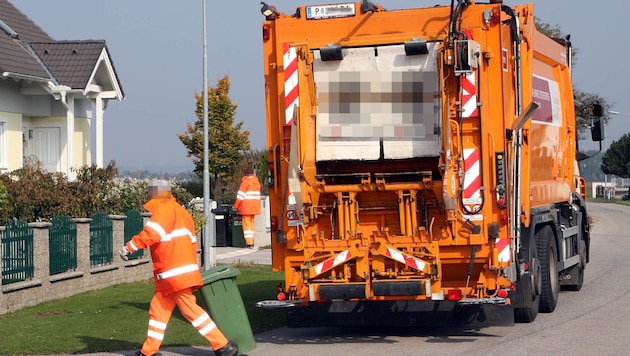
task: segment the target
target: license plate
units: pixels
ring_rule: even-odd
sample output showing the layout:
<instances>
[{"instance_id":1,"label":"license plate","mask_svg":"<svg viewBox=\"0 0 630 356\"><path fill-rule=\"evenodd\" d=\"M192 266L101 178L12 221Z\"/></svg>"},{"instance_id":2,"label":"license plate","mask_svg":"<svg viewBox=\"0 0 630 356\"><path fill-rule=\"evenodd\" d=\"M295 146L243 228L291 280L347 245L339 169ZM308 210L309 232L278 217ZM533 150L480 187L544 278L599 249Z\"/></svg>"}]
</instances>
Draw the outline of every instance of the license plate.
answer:
<instances>
[{"instance_id":1,"label":"license plate","mask_svg":"<svg viewBox=\"0 0 630 356\"><path fill-rule=\"evenodd\" d=\"M306 7L307 19L322 19L333 18L350 17L356 15L355 3L344 3L342 4L327 5L317 6L310 6Z\"/></svg>"}]
</instances>

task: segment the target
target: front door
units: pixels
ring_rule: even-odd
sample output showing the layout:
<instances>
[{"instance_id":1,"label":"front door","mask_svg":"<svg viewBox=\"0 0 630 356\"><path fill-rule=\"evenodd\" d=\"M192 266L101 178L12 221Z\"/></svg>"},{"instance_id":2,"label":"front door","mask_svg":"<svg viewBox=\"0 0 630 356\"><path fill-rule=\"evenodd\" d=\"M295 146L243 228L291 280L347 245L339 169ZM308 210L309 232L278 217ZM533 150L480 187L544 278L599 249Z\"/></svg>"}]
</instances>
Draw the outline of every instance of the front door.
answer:
<instances>
[{"instance_id":1,"label":"front door","mask_svg":"<svg viewBox=\"0 0 630 356\"><path fill-rule=\"evenodd\" d=\"M52 127L39 127L34 129L33 153L42 164L44 169L49 172L56 172L60 170L60 129Z\"/></svg>"}]
</instances>

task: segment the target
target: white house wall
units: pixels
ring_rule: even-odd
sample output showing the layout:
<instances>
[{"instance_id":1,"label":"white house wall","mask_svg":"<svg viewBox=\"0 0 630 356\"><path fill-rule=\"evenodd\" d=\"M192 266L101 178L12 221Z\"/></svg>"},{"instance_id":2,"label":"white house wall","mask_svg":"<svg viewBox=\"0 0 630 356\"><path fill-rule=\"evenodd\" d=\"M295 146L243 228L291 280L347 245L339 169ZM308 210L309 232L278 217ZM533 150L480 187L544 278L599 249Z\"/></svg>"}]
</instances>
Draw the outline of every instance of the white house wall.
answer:
<instances>
[{"instance_id":1,"label":"white house wall","mask_svg":"<svg viewBox=\"0 0 630 356\"><path fill-rule=\"evenodd\" d=\"M86 165L91 165L90 131L91 123L91 119L79 118L75 118L74 151L74 159L75 167L80 167Z\"/></svg>"},{"instance_id":2,"label":"white house wall","mask_svg":"<svg viewBox=\"0 0 630 356\"><path fill-rule=\"evenodd\" d=\"M50 94L38 95L20 95L20 83L10 80L0 80L0 119L6 119L7 127L5 135L6 157L7 169L11 171L23 167L23 154L32 154L34 142L29 136L29 130L52 128L58 128L60 133L59 140L60 145L59 152L63 152L66 144L66 133L64 122L66 115L66 109L62 102L55 100ZM74 106L75 117L74 126L74 139L73 152L74 168L91 164L91 117L93 113L92 103L86 99L75 99ZM58 165L64 172L67 165L68 157L62 154ZM23 146L23 132L28 146Z\"/></svg>"},{"instance_id":3,"label":"white house wall","mask_svg":"<svg viewBox=\"0 0 630 356\"><path fill-rule=\"evenodd\" d=\"M6 150L5 156L6 162L6 167L1 167L9 170L13 170L22 165L22 118L20 114L0 111L0 120L5 121L7 126L6 128L4 144L3 150Z\"/></svg>"},{"instance_id":4,"label":"white house wall","mask_svg":"<svg viewBox=\"0 0 630 356\"><path fill-rule=\"evenodd\" d=\"M20 112L29 106L28 101L25 97L19 94L19 84L12 80L0 80L0 111L5 112Z\"/></svg>"},{"instance_id":5,"label":"white house wall","mask_svg":"<svg viewBox=\"0 0 630 356\"><path fill-rule=\"evenodd\" d=\"M91 133L93 109L92 104L88 99L75 99L75 114L74 157L73 157L75 168L92 164L91 149Z\"/></svg>"}]
</instances>

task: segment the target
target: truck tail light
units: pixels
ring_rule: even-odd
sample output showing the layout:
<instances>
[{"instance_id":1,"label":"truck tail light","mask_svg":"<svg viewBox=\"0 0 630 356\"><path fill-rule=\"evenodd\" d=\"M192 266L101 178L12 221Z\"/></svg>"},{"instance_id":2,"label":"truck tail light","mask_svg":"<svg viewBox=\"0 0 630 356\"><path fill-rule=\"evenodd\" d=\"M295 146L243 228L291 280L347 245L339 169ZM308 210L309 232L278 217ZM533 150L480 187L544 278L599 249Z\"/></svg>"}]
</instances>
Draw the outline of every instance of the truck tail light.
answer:
<instances>
[{"instance_id":1,"label":"truck tail light","mask_svg":"<svg viewBox=\"0 0 630 356\"><path fill-rule=\"evenodd\" d=\"M268 41L269 40L271 36L270 33L271 31L268 25L263 25L262 30L262 37L264 42Z\"/></svg>"},{"instance_id":2,"label":"truck tail light","mask_svg":"<svg viewBox=\"0 0 630 356\"><path fill-rule=\"evenodd\" d=\"M507 298L508 295L508 291L507 290L502 288L498 292L498 296L501 298Z\"/></svg>"},{"instance_id":3,"label":"truck tail light","mask_svg":"<svg viewBox=\"0 0 630 356\"><path fill-rule=\"evenodd\" d=\"M500 23L501 18L501 14L499 10L494 9L492 12L492 14L491 19L492 23L496 24Z\"/></svg>"},{"instance_id":4,"label":"truck tail light","mask_svg":"<svg viewBox=\"0 0 630 356\"><path fill-rule=\"evenodd\" d=\"M450 301L457 301L462 299L462 294L461 290L457 289L449 289L447 293L447 299Z\"/></svg>"},{"instance_id":5,"label":"truck tail light","mask_svg":"<svg viewBox=\"0 0 630 356\"><path fill-rule=\"evenodd\" d=\"M273 187L275 183L274 181L275 179L274 168L274 164L273 162L269 162L267 163L268 173L268 185L269 187Z\"/></svg>"},{"instance_id":6,"label":"truck tail light","mask_svg":"<svg viewBox=\"0 0 630 356\"><path fill-rule=\"evenodd\" d=\"M278 227L278 221L276 216L272 216L271 219L270 223L271 231L273 232L277 231Z\"/></svg>"}]
</instances>

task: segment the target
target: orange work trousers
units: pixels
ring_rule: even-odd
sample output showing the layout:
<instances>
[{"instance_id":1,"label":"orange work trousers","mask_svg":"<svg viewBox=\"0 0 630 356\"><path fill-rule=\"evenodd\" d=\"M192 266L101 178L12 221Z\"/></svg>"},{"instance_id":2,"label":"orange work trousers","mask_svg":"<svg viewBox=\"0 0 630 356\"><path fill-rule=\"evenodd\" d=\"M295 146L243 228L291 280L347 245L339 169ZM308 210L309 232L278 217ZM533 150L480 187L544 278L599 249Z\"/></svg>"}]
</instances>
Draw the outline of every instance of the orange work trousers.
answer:
<instances>
[{"instance_id":1,"label":"orange work trousers","mask_svg":"<svg viewBox=\"0 0 630 356\"><path fill-rule=\"evenodd\" d=\"M243 233L246 245L251 246L255 245L254 244L254 240L255 220L255 215L243 215L242 218L242 223Z\"/></svg>"},{"instance_id":2,"label":"orange work trousers","mask_svg":"<svg viewBox=\"0 0 630 356\"><path fill-rule=\"evenodd\" d=\"M149 311L149 321L147 338L143 345L141 350L142 354L149 356L157 353L163 340L165 331L175 306L177 306L182 314L199 332L204 337L208 340L214 351L223 347L229 342L226 338L203 308L198 305L191 289L187 288L165 297L159 292L155 292L150 304Z\"/></svg>"}]
</instances>

